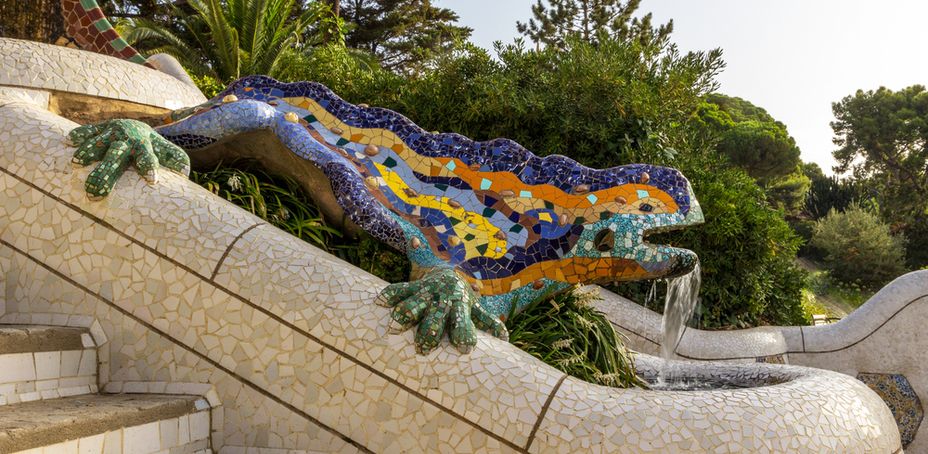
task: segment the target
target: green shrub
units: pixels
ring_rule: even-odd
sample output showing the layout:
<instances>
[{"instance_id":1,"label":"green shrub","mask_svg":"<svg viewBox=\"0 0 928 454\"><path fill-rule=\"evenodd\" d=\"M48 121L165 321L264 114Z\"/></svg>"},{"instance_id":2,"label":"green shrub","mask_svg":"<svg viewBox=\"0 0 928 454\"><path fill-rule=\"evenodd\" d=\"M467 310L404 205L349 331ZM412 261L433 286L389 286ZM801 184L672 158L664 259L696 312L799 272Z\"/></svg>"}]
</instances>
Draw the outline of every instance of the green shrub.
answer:
<instances>
[{"instance_id":1,"label":"green shrub","mask_svg":"<svg viewBox=\"0 0 928 454\"><path fill-rule=\"evenodd\" d=\"M808 287L815 295L821 296L842 305L847 306L850 310L859 307L869 300L874 293L873 289L863 288L857 283L845 283L837 280L832 277L830 272L826 270L811 271Z\"/></svg>"},{"instance_id":2,"label":"green shrub","mask_svg":"<svg viewBox=\"0 0 928 454\"><path fill-rule=\"evenodd\" d=\"M824 265L830 270L832 277L846 283L857 283L863 286L872 287L882 285L904 272L904 238L892 235L888 225L882 222L878 216L854 203L842 213L835 210L830 211L827 216L817 222L811 243L824 252Z\"/></svg>"},{"instance_id":3,"label":"green shrub","mask_svg":"<svg viewBox=\"0 0 928 454\"><path fill-rule=\"evenodd\" d=\"M225 89L226 85L217 79L208 75L200 76L190 73L190 77L206 98L211 99Z\"/></svg>"},{"instance_id":4,"label":"green shrub","mask_svg":"<svg viewBox=\"0 0 928 454\"><path fill-rule=\"evenodd\" d=\"M823 260L823 252L812 245L811 240L814 233L816 222L813 220L798 218L793 218L788 221L791 228L802 241L802 243L798 251L798 256L809 258L818 261Z\"/></svg>"},{"instance_id":5,"label":"green shrub","mask_svg":"<svg viewBox=\"0 0 928 454\"><path fill-rule=\"evenodd\" d=\"M826 176L819 171L807 171L806 175L810 177L811 183L809 191L804 203L804 209L807 214L814 219L819 219L825 216L832 210L843 211L854 203L862 203L874 198L873 187L864 181L848 180L839 179L835 176Z\"/></svg>"},{"instance_id":6,"label":"green shrub","mask_svg":"<svg viewBox=\"0 0 928 454\"><path fill-rule=\"evenodd\" d=\"M570 290L531 304L521 312L509 318L506 324L509 330L511 343L548 364L572 376L591 382L609 386L625 388L634 386L646 387L645 382L636 375L633 353L626 348L622 337L605 317L591 306L591 301L598 298L598 294L575 287Z\"/></svg>"},{"instance_id":7,"label":"green shrub","mask_svg":"<svg viewBox=\"0 0 928 454\"><path fill-rule=\"evenodd\" d=\"M408 281L410 276L411 264L404 254L398 252L389 246L366 233L362 233L356 240L343 240L335 250L335 254L344 260L362 269L391 283L404 282Z\"/></svg>"},{"instance_id":8,"label":"green shrub","mask_svg":"<svg viewBox=\"0 0 928 454\"><path fill-rule=\"evenodd\" d=\"M826 317L831 317L840 318L840 314L836 313L823 304L818 301L814 292L809 289L804 289L802 293L802 307L807 317L811 320L813 315L826 315Z\"/></svg>"},{"instance_id":9,"label":"green shrub","mask_svg":"<svg viewBox=\"0 0 928 454\"><path fill-rule=\"evenodd\" d=\"M797 169L797 171L782 177L776 178L770 181L765 184L765 191L769 200L776 208L785 212L789 217L793 218L800 215L805 205L808 192L810 191L811 182L810 178L803 174L801 170Z\"/></svg>"},{"instance_id":10,"label":"green shrub","mask_svg":"<svg viewBox=\"0 0 928 454\"><path fill-rule=\"evenodd\" d=\"M315 81L325 85L341 97L351 102L378 105L391 102L402 89L405 81L399 76L381 68L374 58L362 52L339 45L325 45L310 49L302 53L291 51L282 55L278 79L286 82Z\"/></svg>"},{"instance_id":11,"label":"green shrub","mask_svg":"<svg viewBox=\"0 0 928 454\"><path fill-rule=\"evenodd\" d=\"M903 232L907 240L906 257L906 262L909 268L914 269L920 269L928 266L928 213L917 216L906 225Z\"/></svg>"}]
</instances>

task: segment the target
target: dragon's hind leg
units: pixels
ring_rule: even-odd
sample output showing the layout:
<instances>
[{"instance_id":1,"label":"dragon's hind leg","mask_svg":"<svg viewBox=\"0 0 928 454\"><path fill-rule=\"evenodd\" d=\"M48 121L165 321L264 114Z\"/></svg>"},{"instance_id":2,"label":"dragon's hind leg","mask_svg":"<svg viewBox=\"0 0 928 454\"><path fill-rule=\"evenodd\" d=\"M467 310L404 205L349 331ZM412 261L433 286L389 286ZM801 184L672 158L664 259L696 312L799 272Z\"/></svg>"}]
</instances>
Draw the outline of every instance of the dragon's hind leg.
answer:
<instances>
[{"instance_id":1,"label":"dragon's hind leg","mask_svg":"<svg viewBox=\"0 0 928 454\"><path fill-rule=\"evenodd\" d=\"M482 329L504 340L508 339L508 333L503 323L489 313L480 305L478 297L467 282L451 268L438 268L427 273L421 279L407 283L391 284L382 291L377 300L378 304L393 308L390 330L394 332L402 332L418 323L415 339L417 351L425 355L439 345L447 328L451 344L464 354L470 352L476 344L476 328Z\"/></svg>"}]
</instances>

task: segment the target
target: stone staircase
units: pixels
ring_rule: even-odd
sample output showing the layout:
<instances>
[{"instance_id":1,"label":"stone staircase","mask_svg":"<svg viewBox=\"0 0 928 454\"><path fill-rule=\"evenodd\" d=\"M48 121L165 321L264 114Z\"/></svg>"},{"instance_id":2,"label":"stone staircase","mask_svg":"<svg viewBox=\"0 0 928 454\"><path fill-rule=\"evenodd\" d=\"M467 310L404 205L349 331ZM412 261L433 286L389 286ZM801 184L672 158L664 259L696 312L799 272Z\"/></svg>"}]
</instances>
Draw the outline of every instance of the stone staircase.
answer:
<instances>
[{"instance_id":1,"label":"stone staircase","mask_svg":"<svg viewBox=\"0 0 928 454\"><path fill-rule=\"evenodd\" d=\"M88 328L26 325L0 325L0 453L59 454L147 453L184 454L210 452L210 407L206 399L199 396L160 394L106 394L98 392L98 368L97 347Z\"/></svg>"}]
</instances>

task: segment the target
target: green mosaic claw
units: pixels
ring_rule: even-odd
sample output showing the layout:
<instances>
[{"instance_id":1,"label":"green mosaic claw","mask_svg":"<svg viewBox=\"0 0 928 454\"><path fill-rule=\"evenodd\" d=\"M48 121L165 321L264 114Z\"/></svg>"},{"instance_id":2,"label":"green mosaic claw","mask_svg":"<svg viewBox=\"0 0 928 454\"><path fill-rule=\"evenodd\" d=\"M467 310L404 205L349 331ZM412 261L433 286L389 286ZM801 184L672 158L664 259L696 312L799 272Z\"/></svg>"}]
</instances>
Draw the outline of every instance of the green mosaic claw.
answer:
<instances>
[{"instance_id":1,"label":"green mosaic claw","mask_svg":"<svg viewBox=\"0 0 928 454\"><path fill-rule=\"evenodd\" d=\"M97 161L102 161L88 176L85 187L88 195L92 200L99 200L108 195L129 164L134 164L140 175L153 185L157 180L158 171L162 166L185 176L189 176L190 166L189 157L182 149L163 138L147 124L134 120L110 120L98 124L81 126L71 131L68 136L69 142L77 148L72 160L76 165L85 166Z\"/></svg>"},{"instance_id":2,"label":"green mosaic claw","mask_svg":"<svg viewBox=\"0 0 928 454\"><path fill-rule=\"evenodd\" d=\"M502 322L487 311L479 304L479 298L464 279L451 269L436 269L426 274L422 279L408 283L390 284L380 294L377 300L378 304L393 308L390 325L390 332L402 332L418 324L415 339L417 351L421 354L427 354L440 344L447 328L450 342L463 353L469 353L476 344L476 328L480 328L504 340L508 340L508 332Z\"/></svg>"}]
</instances>

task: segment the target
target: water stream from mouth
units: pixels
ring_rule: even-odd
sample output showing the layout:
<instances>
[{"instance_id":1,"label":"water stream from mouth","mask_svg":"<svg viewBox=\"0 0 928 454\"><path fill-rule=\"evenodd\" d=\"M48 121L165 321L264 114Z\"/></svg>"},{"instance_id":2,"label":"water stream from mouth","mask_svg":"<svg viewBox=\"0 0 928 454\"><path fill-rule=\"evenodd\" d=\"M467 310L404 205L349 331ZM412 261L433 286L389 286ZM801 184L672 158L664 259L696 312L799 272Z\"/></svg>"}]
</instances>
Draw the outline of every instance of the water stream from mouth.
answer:
<instances>
[{"instance_id":1,"label":"water stream from mouth","mask_svg":"<svg viewBox=\"0 0 928 454\"><path fill-rule=\"evenodd\" d=\"M698 296L701 283L701 273L700 264L697 262L693 270L688 274L667 280L667 290L665 298L665 304L661 326L662 332L661 355L664 360L664 365L661 369L659 376L659 381L672 381L672 370L669 366L686 324L692 316L698 302Z\"/></svg>"}]
</instances>

